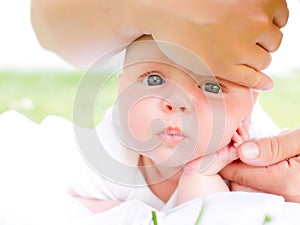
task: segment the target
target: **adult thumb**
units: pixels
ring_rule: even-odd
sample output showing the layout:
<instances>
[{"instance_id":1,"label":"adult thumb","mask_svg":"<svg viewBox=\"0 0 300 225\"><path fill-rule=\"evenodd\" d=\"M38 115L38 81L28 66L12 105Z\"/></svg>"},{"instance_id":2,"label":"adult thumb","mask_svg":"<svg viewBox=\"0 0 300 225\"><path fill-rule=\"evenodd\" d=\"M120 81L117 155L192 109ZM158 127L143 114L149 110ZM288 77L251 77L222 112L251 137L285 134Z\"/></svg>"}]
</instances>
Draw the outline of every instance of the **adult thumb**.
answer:
<instances>
[{"instance_id":1,"label":"adult thumb","mask_svg":"<svg viewBox=\"0 0 300 225\"><path fill-rule=\"evenodd\" d=\"M271 165L286 159L291 158L300 154L300 128L292 131L285 132L277 136L273 136L265 138L259 139L253 139L246 142L238 146L238 155L241 160L245 163L249 165L256 166L266 166Z\"/></svg>"}]
</instances>

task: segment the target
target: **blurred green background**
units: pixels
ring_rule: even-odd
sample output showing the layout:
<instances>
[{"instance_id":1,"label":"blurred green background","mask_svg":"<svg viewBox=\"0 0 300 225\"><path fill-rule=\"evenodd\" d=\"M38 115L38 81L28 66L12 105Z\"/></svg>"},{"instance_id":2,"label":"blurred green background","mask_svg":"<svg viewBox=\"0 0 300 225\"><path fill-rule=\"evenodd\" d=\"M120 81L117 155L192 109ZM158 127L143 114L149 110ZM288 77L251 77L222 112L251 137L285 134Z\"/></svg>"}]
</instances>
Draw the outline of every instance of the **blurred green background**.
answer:
<instances>
[{"instance_id":1,"label":"blurred green background","mask_svg":"<svg viewBox=\"0 0 300 225\"><path fill-rule=\"evenodd\" d=\"M4 112L10 109L14 109L27 116L35 122L39 123L48 115L57 115L72 120L74 98L81 79L84 75L82 71L72 72L42 71L19 72L13 71L0 71L0 113ZM292 129L300 126L300 69L286 72L273 77L275 85L275 89L269 92L264 92L260 93L259 101L264 109L277 124L282 128L288 127ZM112 104L115 98L116 86L116 79L113 79L106 87L102 93L105 98L100 97L101 101L97 103L95 111L96 118L94 119L97 124L100 121L107 107Z\"/></svg>"}]
</instances>

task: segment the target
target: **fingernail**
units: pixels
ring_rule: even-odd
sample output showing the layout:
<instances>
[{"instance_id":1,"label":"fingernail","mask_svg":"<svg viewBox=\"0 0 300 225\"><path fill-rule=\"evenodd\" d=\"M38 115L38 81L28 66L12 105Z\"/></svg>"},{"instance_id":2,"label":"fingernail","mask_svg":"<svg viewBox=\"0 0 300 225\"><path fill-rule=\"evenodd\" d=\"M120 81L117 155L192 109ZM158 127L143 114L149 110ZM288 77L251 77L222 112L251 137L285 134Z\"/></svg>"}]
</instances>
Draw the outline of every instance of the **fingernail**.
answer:
<instances>
[{"instance_id":1,"label":"fingernail","mask_svg":"<svg viewBox=\"0 0 300 225\"><path fill-rule=\"evenodd\" d=\"M264 91L272 91L274 88L274 84L272 82L268 82L264 87Z\"/></svg>"},{"instance_id":2,"label":"fingernail","mask_svg":"<svg viewBox=\"0 0 300 225\"><path fill-rule=\"evenodd\" d=\"M244 158L249 159L251 160L256 158L259 154L259 150L258 146L254 143L246 143L242 145L241 148L242 156L243 154Z\"/></svg>"}]
</instances>

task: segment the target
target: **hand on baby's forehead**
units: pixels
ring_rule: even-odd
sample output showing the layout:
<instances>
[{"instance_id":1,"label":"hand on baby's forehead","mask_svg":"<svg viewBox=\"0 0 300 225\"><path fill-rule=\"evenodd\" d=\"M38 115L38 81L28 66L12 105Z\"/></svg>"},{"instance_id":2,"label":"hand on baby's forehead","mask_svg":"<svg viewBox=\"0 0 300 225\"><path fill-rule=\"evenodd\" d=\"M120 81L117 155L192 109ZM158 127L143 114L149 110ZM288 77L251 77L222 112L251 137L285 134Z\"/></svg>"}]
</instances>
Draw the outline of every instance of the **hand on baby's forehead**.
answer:
<instances>
[{"instance_id":1,"label":"hand on baby's forehead","mask_svg":"<svg viewBox=\"0 0 300 225\"><path fill-rule=\"evenodd\" d=\"M128 46L126 50L125 61L124 65L126 66L135 63L149 61L164 63L171 65L178 68L184 69L189 72L190 71L196 74L201 75L210 76L212 75L211 71L204 61L198 56L186 48L177 45L169 42L154 40L149 35L145 35L138 39Z\"/></svg>"}]
</instances>

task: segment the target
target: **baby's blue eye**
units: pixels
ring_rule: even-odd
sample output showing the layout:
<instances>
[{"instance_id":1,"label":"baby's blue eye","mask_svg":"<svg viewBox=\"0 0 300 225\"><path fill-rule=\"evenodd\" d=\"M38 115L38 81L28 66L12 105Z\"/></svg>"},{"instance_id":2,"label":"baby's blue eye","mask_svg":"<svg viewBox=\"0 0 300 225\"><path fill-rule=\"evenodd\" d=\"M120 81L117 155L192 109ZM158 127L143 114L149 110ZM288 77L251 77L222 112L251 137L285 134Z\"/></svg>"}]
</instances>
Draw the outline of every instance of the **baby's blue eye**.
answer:
<instances>
[{"instance_id":1,"label":"baby's blue eye","mask_svg":"<svg viewBox=\"0 0 300 225\"><path fill-rule=\"evenodd\" d=\"M154 86L161 85L165 83L165 81L161 76L154 74L156 75L150 75L144 78L143 77L142 83L143 81L143 84L150 86Z\"/></svg>"},{"instance_id":2,"label":"baby's blue eye","mask_svg":"<svg viewBox=\"0 0 300 225\"><path fill-rule=\"evenodd\" d=\"M204 91L211 93L216 94L222 93L222 89L220 85L216 83L211 82L207 82L203 84L202 84L200 88Z\"/></svg>"}]
</instances>

